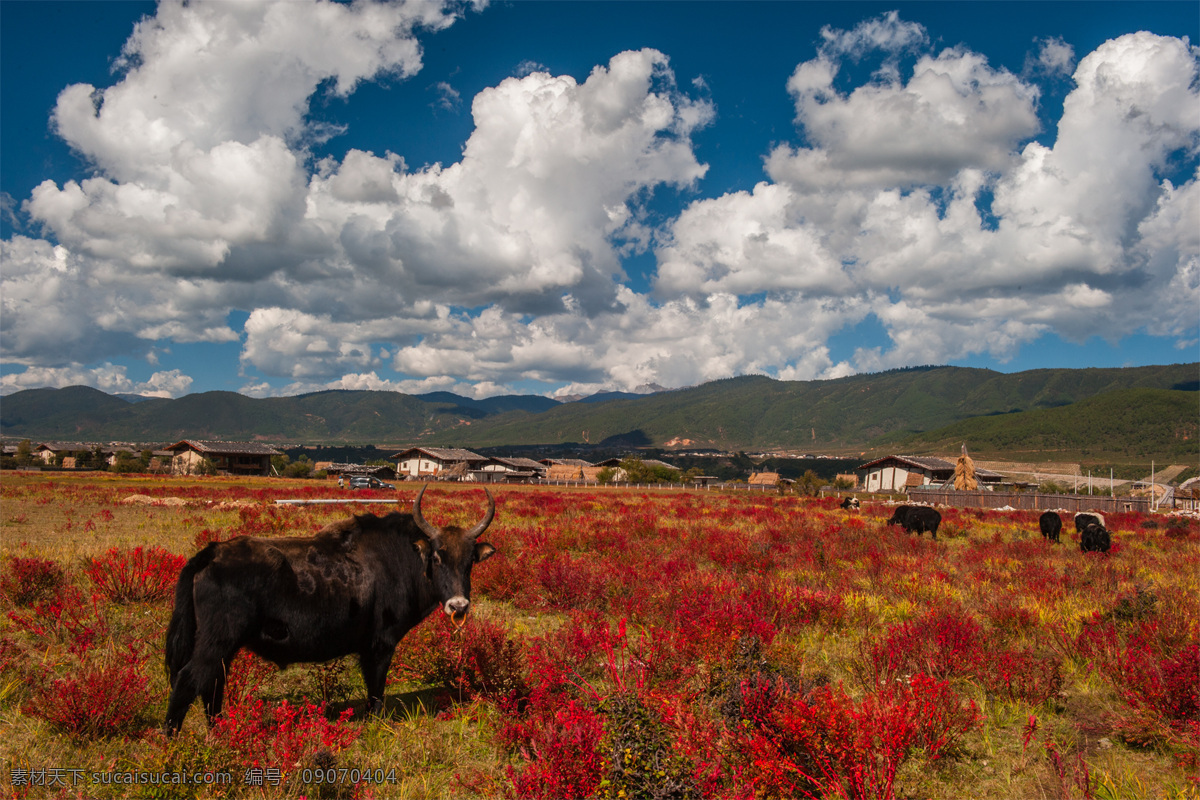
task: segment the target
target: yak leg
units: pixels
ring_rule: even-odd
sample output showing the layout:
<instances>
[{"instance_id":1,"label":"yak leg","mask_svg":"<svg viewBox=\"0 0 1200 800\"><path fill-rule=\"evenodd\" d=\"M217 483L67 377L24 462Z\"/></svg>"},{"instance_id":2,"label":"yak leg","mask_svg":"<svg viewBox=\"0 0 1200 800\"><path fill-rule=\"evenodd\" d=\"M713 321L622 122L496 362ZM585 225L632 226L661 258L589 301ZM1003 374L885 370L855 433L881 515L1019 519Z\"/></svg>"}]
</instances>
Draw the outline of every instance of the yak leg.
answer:
<instances>
[{"instance_id":1,"label":"yak leg","mask_svg":"<svg viewBox=\"0 0 1200 800\"><path fill-rule=\"evenodd\" d=\"M389 669L394 655L395 645L390 647L379 646L360 654L360 664L367 693L367 710L369 714L378 716L382 714L387 673Z\"/></svg>"},{"instance_id":2,"label":"yak leg","mask_svg":"<svg viewBox=\"0 0 1200 800\"><path fill-rule=\"evenodd\" d=\"M175 677L169 699L164 728L166 735L171 736L180 729L187 712L197 694L197 689L193 682L189 669L185 666Z\"/></svg>"},{"instance_id":3,"label":"yak leg","mask_svg":"<svg viewBox=\"0 0 1200 800\"><path fill-rule=\"evenodd\" d=\"M210 681L206 689L202 689L202 697L204 702L206 714L210 727L222 711L225 686L229 671L233 660L233 656L221 660L220 669L216 671L215 679Z\"/></svg>"},{"instance_id":4,"label":"yak leg","mask_svg":"<svg viewBox=\"0 0 1200 800\"><path fill-rule=\"evenodd\" d=\"M228 668L246 636L245 622L238 622L251 619L252 609L242 603L230 602L230 598L222 597L220 602L197 603L203 608L221 608L220 612L201 616L191 657L176 677L169 700L165 729L169 734L179 730L193 701L198 697L202 697L210 726L222 710L225 681Z\"/></svg>"}]
</instances>

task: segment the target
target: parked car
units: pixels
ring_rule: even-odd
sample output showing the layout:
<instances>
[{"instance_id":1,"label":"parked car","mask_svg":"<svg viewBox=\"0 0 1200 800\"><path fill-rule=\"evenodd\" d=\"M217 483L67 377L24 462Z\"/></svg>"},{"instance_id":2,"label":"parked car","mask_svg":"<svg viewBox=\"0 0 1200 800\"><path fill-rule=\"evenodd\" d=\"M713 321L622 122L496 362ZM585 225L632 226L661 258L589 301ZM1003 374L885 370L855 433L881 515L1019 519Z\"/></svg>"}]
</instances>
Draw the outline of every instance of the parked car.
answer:
<instances>
[{"instance_id":1,"label":"parked car","mask_svg":"<svg viewBox=\"0 0 1200 800\"><path fill-rule=\"evenodd\" d=\"M348 488L352 490L365 489L388 490L393 490L396 488L394 484L382 481L372 476L354 476L349 479Z\"/></svg>"}]
</instances>

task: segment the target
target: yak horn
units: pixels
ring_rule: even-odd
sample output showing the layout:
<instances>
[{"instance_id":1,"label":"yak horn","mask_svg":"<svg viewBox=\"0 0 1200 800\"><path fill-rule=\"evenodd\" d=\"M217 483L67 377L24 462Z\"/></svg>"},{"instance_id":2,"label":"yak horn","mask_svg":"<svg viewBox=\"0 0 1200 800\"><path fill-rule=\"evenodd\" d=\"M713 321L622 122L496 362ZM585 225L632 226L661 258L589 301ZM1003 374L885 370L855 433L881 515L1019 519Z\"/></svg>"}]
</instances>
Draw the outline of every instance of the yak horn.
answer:
<instances>
[{"instance_id":1,"label":"yak horn","mask_svg":"<svg viewBox=\"0 0 1200 800\"><path fill-rule=\"evenodd\" d=\"M414 503L412 514L413 519L420 531L432 540L437 540L440 536L440 530L426 521L421 512L421 503L423 495L429 484L423 486Z\"/></svg>"},{"instance_id":2,"label":"yak horn","mask_svg":"<svg viewBox=\"0 0 1200 800\"><path fill-rule=\"evenodd\" d=\"M483 519L467 532L466 536L473 539L481 535L487 528L493 520L495 512L495 503L493 497L485 486L485 491L488 501L488 510Z\"/></svg>"}]
</instances>

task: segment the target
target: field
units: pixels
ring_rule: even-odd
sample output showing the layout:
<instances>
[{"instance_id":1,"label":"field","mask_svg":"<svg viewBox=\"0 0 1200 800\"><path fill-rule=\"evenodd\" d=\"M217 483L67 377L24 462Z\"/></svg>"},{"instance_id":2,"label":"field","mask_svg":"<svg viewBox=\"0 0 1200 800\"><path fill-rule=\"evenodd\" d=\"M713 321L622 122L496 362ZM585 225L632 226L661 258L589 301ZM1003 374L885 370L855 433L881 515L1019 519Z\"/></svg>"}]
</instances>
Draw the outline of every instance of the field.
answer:
<instances>
[{"instance_id":1,"label":"field","mask_svg":"<svg viewBox=\"0 0 1200 800\"><path fill-rule=\"evenodd\" d=\"M159 733L168 689L161 651L178 569L204 542L236 536L306 535L349 513L391 510L391 496L369 506L276 506L275 499L340 496L335 486L302 481L5 474L0 484L0 795L19 797L465 797L744 798L761 797L940 798L1199 797L1200 526L1164 517L1110 515L1114 546L1107 554L1082 554L1069 520L1058 546L1040 538L1035 513L946 510L938 542L885 526L890 508L868 502L858 511L843 512L835 502L769 494L498 488L496 520L485 536L501 553L475 568L472 618L458 633L439 613L403 640L391 672L384 719L363 718L364 689L353 660L277 669L245 654L232 667L225 717L210 730L198 704L173 740ZM436 524L473 522L483 511L480 490L435 484L425 496L425 515ZM405 507L420 487L400 487Z\"/></svg>"}]
</instances>

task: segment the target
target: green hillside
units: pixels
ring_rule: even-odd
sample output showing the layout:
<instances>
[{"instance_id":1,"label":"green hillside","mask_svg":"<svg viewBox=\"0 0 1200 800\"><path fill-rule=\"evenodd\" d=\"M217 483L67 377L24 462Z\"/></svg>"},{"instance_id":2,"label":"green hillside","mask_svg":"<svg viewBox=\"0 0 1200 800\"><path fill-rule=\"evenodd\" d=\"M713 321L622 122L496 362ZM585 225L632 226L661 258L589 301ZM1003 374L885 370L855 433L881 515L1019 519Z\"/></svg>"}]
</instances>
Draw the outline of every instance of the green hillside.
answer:
<instances>
[{"instance_id":1,"label":"green hillside","mask_svg":"<svg viewBox=\"0 0 1200 800\"><path fill-rule=\"evenodd\" d=\"M419 397L380 391L327 391L293 397L257 399L228 392L207 392L174 400L154 399L134 404L85 387L17 392L0 402L0 433L9 438L160 442L191 438L327 444L438 445L469 447L579 443L735 451L784 449L835 454L880 449L930 448L959 439L1004 452L1154 452L1165 458L1194 454L1198 364L1116 369L1040 370L1009 374L980 369L945 367L912 368L825 381L782 382L763 376L740 377L652 395L560 404L538 399L515 397L476 401L444 393Z\"/></svg>"},{"instance_id":2,"label":"green hillside","mask_svg":"<svg viewBox=\"0 0 1200 800\"><path fill-rule=\"evenodd\" d=\"M973 418L918 435L893 439L894 449L913 454L956 451L961 441L969 443L972 454L1001 456L1020 461L1028 456L1042 458L1056 454L1064 458L1081 459L1122 457L1145 461L1152 457L1169 458L1180 463L1195 464L1200 453L1200 393L1188 391L1137 388L1109 392L1063 407Z\"/></svg>"},{"instance_id":3,"label":"green hillside","mask_svg":"<svg viewBox=\"0 0 1200 800\"><path fill-rule=\"evenodd\" d=\"M698 387L597 404L570 403L537 415L497 416L453 434L465 447L514 443L600 442L613 437L654 446L690 439L689 447L712 447L726 450L784 448L829 451L860 449L879 438L932 430L970 417L1051 408L1120 389L1195 387L1197 364L1118 369L1042 370L1008 374L979 369L948 367L905 369L827 381L783 382L757 375L712 382Z\"/></svg>"}]
</instances>

